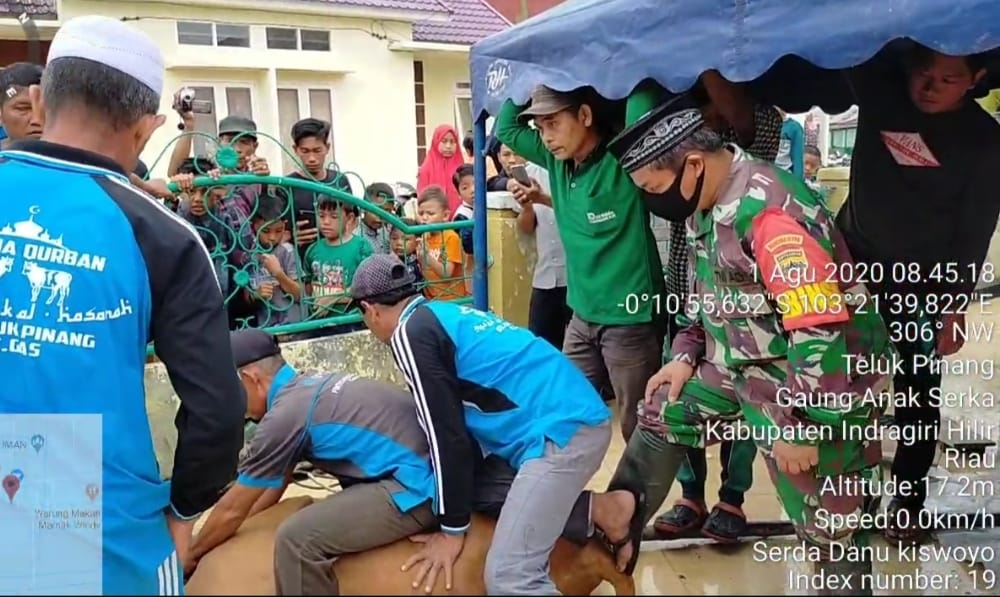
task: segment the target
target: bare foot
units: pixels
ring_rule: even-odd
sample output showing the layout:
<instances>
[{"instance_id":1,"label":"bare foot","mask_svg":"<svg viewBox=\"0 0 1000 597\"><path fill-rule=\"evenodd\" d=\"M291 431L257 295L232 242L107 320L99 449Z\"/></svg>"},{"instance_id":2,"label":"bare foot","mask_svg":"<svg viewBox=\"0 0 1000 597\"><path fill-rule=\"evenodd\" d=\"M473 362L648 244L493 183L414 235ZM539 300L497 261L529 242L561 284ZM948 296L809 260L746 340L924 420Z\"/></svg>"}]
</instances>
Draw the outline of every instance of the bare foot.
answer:
<instances>
[{"instance_id":1,"label":"bare foot","mask_svg":"<svg viewBox=\"0 0 1000 597\"><path fill-rule=\"evenodd\" d=\"M595 495L593 515L595 525L603 531L609 542L616 545L628 537L631 520L636 508L635 496L628 490L616 490L599 495ZM623 573L632 555L635 546L631 543L627 543L619 549L616 559L616 568Z\"/></svg>"}]
</instances>

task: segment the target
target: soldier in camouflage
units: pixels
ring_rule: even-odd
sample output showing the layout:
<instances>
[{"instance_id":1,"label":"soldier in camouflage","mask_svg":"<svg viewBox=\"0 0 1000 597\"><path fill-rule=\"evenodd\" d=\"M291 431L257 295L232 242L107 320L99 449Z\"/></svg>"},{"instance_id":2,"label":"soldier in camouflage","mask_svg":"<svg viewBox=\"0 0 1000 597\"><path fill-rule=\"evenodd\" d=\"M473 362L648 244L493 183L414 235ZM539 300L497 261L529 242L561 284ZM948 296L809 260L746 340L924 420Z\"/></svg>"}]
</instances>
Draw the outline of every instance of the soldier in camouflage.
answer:
<instances>
[{"instance_id":1,"label":"soldier in camouflage","mask_svg":"<svg viewBox=\"0 0 1000 597\"><path fill-rule=\"evenodd\" d=\"M848 369L849 358L890 359L892 349L879 314L855 307L868 296L864 285L851 280L853 262L822 200L798 178L752 158L705 127L700 111L685 106L683 96L657 108L627 129L608 146L638 186L672 204L668 210L686 217L691 277L682 328L672 345L672 360L648 382L645 403L639 407L639 430L630 440L609 487L630 489L637 496L636 510L644 525L665 499L689 447L699 448L724 439L752 437L764 456L779 497L800 538L805 541L820 573L851 579L850 587L825 588L820 594L871 594L860 578L870 571L870 562L831 561L832 542L851 548L867 544L866 530L833 520L829 515L860 513L878 504L864 488L879 487L881 450L874 424L888 401L888 377L880 374L859 374ZM620 566L633 558L639 543L622 541L623 529L609 529Z\"/></svg>"},{"instance_id":2,"label":"soldier in camouflage","mask_svg":"<svg viewBox=\"0 0 1000 597\"><path fill-rule=\"evenodd\" d=\"M706 500L707 462L705 450L692 448L676 477L682 488L682 495L672 508L655 520L656 531L668 535L701 528L701 534L721 542L734 542L746 531L746 518L742 508L745 495L753 482L753 462L757 451L753 440L747 439L733 442L724 440L720 445L721 483L717 502L709 511ZM755 101L743 85L729 82L715 69L703 73L690 93L702 113L706 126L719 134L723 140L737 145L753 157L773 163L778 153L783 119L773 106ZM663 215L669 220L668 259L666 263L667 293L677 296L676 306L684 305L688 284L688 262L685 224L683 218L672 221L668 209ZM671 94L652 80L643 83L629 96L626 109L626 124L634 122L664 101ZM671 321L668 338L671 342L679 330L675 321ZM665 207L647 194L647 202L652 208ZM669 354L670 343L665 345Z\"/></svg>"}]
</instances>

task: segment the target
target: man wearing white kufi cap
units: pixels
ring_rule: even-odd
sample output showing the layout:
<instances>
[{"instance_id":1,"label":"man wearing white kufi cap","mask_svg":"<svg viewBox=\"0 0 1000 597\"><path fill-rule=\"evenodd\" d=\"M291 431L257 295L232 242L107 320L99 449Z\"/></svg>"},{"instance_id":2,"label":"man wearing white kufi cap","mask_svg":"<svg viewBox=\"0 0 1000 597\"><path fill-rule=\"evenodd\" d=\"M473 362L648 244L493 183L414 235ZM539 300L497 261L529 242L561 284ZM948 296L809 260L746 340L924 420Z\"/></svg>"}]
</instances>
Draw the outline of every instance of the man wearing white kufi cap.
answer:
<instances>
[{"instance_id":1,"label":"man wearing white kufi cap","mask_svg":"<svg viewBox=\"0 0 1000 597\"><path fill-rule=\"evenodd\" d=\"M0 385L0 417L17 427L16 414L47 415L48 420L61 421L68 416L91 415L86 423L67 418L36 452L46 457L47 467L24 463L22 509L92 513L67 519L70 530L33 530L34 517L23 526L2 526L23 546L45 533L45 549L29 553L23 571L33 570L12 586L0 574L0 592L154 595L182 594L182 560L186 557L194 519L212 504L233 476L241 443L245 403L235 370L217 365L232 362L226 313L212 264L197 234L158 202L129 184L128 176L150 136L166 119L158 114L164 71L161 52L145 34L117 20L89 15L66 22L54 37L40 87L31 87L33 105L45 114L42 139L19 142L0 154L0 188L6 189L0 207L0 370L7 373ZM170 482L162 481L149 430L143 381L147 346L152 341L182 403L177 418L178 440ZM31 482L50 483L51 491L35 488L35 498L26 491ZM18 429L15 433L29 438L39 430Z\"/></svg>"}]
</instances>

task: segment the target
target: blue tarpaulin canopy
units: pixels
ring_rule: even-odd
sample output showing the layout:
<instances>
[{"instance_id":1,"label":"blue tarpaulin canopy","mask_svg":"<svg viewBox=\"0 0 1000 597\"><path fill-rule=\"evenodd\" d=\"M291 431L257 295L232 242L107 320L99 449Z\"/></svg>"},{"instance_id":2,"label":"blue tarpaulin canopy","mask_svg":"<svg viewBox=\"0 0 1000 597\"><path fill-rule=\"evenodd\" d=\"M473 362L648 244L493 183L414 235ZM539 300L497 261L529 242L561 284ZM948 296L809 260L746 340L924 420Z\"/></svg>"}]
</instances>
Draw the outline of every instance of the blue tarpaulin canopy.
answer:
<instances>
[{"instance_id":1,"label":"blue tarpaulin canopy","mask_svg":"<svg viewBox=\"0 0 1000 597\"><path fill-rule=\"evenodd\" d=\"M965 55L1000 48L1000 0L567 0L563 4L476 44L470 53L474 113L495 113L506 98L525 103L534 84L544 84L561 91L589 85L607 99L623 99L642 81L650 77L675 93L690 89L702 72L714 68L732 82L753 81L755 95L796 112L816 105L828 112L840 112L852 104L835 70L863 64L891 40L908 37L946 54Z\"/></svg>"}]
</instances>

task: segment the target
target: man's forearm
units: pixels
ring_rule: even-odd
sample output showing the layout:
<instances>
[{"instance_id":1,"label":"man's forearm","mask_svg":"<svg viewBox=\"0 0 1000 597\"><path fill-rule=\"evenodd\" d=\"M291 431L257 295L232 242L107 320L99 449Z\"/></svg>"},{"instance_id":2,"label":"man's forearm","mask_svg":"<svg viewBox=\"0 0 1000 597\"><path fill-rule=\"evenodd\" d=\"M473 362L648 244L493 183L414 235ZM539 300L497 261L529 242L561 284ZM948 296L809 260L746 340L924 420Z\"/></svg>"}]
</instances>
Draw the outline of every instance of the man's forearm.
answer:
<instances>
[{"instance_id":1,"label":"man's forearm","mask_svg":"<svg viewBox=\"0 0 1000 597\"><path fill-rule=\"evenodd\" d=\"M705 355L706 347L705 331L700 321L691 321L678 314L677 320L679 324L687 324L679 330L671 345L671 360L680 361L693 366Z\"/></svg>"},{"instance_id":2,"label":"man's forearm","mask_svg":"<svg viewBox=\"0 0 1000 597\"><path fill-rule=\"evenodd\" d=\"M522 211L518 214L517 223L520 230L525 234L530 234L534 233L536 226L536 215L533 206L529 203L522 206Z\"/></svg>"},{"instance_id":3,"label":"man's forearm","mask_svg":"<svg viewBox=\"0 0 1000 597\"><path fill-rule=\"evenodd\" d=\"M246 518L247 514L231 508L227 508L220 503L211 512L205 525L195 538L191 551L191 557L196 561L234 535Z\"/></svg>"},{"instance_id":4,"label":"man's forearm","mask_svg":"<svg viewBox=\"0 0 1000 597\"><path fill-rule=\"evenodd\" d=\"M260 512L264 511L280 501L287 488L287 483L280 488L268 489L255 503L246 517L249 518Z\"/></svg>"},{"instance_id":5,"label":"man's forearm","mask_svg":"<svg viewBox=\"0 0 1000 597\"><path fill-rule=\"evenodd\" d=\"M195 130L193 116L184 121L184 134L177 139L174 145L168 165L167 177L174 176L179 170L181 165L191 154L193 143L193 137L191 133Z\"/></svg>"},{"instance_id":6,"label":"man's forearm","mask_svg":"<svg viewBox=\"0 0 1000 597\"><path fill-rule=\"evenodd\" d=\"M550 207L552 207L552 199L550 195L543 193L538 193L533 202Z\"/></svg>"},{"instance_id":7,"label":"man's forearm","mask_svg":"<svg viewBox=\"0 0 1000 597\"><path fill-rule=\"evenodd\" d=\"M510 148L518 155L536 164L547 166L551 155L547 150L541 140L539 133L535 130L518 120L518 116L522 108L508 99L501 108L496 118L496 138Z\"/></svg>"}]
</instances>

